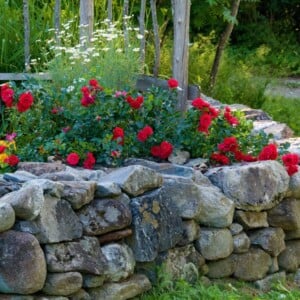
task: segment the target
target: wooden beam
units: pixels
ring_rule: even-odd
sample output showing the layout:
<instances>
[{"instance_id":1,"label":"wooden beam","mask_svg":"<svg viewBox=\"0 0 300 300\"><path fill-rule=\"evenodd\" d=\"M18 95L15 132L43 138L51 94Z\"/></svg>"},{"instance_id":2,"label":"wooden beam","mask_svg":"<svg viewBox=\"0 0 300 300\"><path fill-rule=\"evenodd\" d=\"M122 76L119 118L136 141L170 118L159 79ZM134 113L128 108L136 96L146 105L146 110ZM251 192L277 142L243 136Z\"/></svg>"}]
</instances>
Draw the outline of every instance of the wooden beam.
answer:
<instances>
[{"instance_id":1,"label":"wooden beam","mask_svg":"<svg viewBox=\"0 0 300 300\"><path fill-rule=\"evenodd\" d=\"M49 73L0 73L0 81L20 81L32 79L32 78L40 80L51 80L51 77Z\"/></svg>"}]
</instances>

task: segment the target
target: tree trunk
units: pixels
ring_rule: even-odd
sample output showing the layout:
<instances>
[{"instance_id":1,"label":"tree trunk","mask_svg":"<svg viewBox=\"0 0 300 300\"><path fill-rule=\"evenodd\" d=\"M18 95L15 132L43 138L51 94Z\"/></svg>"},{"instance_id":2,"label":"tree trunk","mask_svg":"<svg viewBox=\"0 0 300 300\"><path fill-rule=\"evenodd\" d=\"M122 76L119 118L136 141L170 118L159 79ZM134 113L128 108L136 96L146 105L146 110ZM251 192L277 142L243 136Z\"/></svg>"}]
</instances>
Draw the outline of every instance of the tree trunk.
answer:
<instances>
[{"instance_id":1,"label":"tree trunk","mask_svg":"<svg viewBox=\"0 0 300 300\"><path fill-rule=\"evenodd\" d=\"M139 30L140 34L142 37L140 41L140 62L144 70L145 58L145 20L146 4L146 0L141 0L141 4L139 20Z\"/></svg>"},{"instance_id":2,"label":"tree trunk","mask_svg":"<svg viewBox=\"0 0 300 300\"><path fill-rule=\"evenodd\" d=\"M107 3L108 19L111 23L113 20L113 11L112 4L112 0L108 0Z\"/></svg>"},{"instance_id":3,"label":"tree trunk","mask_svg":"<svg viewBox=\"0 0 300 300\"><path fill-rule=\"evenodd\" d=\"M232 32L234 26L234 22L229 22L226 27L219 40L214 60L210 75L210 91L212 91L215 85L216 80L222 55L225 48L228 40ZM234 19L237 16L240 2L240 0L232 0L231 9L231 15Z\"/></svg>"},{"instance_id":4,"label":"tree trunk","mask_svg":"<svg viewBox=\"0 0 300 300\"><path fill-rule=\"evenodd\" d=\"M123 11L123 31L124 35L125 51L128 48L129 44L128 30L127 21L128 16L129 12L129 0L124 0Z\"/></svg>"},{"instance_id":5,"label":"tree trunk","mask_svg":"<svg viewBox=\"0 0 300 300\"><path fill-rule=\"evenodd\" d=\"M23 0L23 8L24 28L24 50L25 68L25 72L29 72L30 70L30 28L29 9L29 1L27 0Z\"/></svg>"},{"instance_id":6,"label":"tree trunk","mask_svg":"<svg viewBox=\"0 0 300 300\"><path fill-rule=\"evenodd\" d=\"M61 5L61 0L57 0L55 1L54 16L54 22L55 34L55 38L58 45L60 42L59 36L60 30L60 23Z\"/></svg>"},{"instance_id":7,"label":"tree trunk","mask_svg":"<svg viewBox=\"0 0 300 300\"><path fill-rule=\"evenodd\" d=\"M151 8L152 19L153 27L154 38L155 50L155 60L154 64L153 73L154 77L158 77L160 65L160 45L159 28L158 26L157 15L156 0L150 0Z\"/></svg>"},{"instance_id":8,"label":"tree trunk","mask_svg":"<svg viewBox=\"0 0 300 300\"><path fill-rule=\"evenodd\" d=\"M88 45L92 37L93 32L94 14L94 0L80 0L80 43L85 47Z\"/></svg>"},{"instance_id":9,"label":"tree trunk","mask_svg":"<svg viewBox=\"0 0 300 300\"><path fill-rule=\"evenodd\" d=\"M188 0L184 1L180 0L172 0L172 5L174 25L174 33L173 56L173 76L178 82L181 89L178 93L178 109L184 112L187 106L188 84L188 56L189 34L190 10L190 1Z\"/></svg>"}]
</instances>

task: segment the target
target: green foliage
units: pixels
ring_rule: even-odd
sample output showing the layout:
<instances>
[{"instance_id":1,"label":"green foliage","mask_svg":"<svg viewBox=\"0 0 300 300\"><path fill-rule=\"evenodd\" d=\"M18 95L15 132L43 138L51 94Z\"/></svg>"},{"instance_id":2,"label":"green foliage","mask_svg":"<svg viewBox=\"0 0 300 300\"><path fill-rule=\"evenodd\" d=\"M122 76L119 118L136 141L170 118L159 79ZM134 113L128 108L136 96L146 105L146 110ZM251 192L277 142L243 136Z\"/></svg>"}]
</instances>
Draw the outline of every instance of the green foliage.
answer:
<instances>
[{"instance_id":1,"label":"green foliage","mask_svg":"<svg viewBox=\"0 0 300 300\"><path fill-rule=\"evenodd\" d=\"M63 24L63 29L59 36L60 42L58 45L53 37L47 43L48 45L44 52L44 57L49 57L45 67L46 71L50 73L52 80L51 85L54 85L58 89L73 85L78 78L86 81L93 77L98 78L105 87L119 89L134 87L138 75L141 71L142 66L140 64L139 59L138 36L133 27L128 35L129 41L129 45L125 45L123 33L115 24L110 24L106 22L102 22L100 27L93 32L92 44L82 39L79 44L69 32L75 22L73 20Z\"/></svg>"},{"instance_id":2,"label":"green foliage","mask_svg":"<svg viewBox=\"0 0 300 300\"><path fill-rule=\"evenodd\" d=\"M300 136L300 121L298 113L300 108L300 104L299 99L291 99L278 96L270 96L272 95L266 97L266 100L261 108L268 113L273 119L286 124L294 131L295 136Z\"/></svg>"},{"instance_id":3,"label":"green foliage","mask_svg":"<svg viewBox=\"0 0 300 300\"><path fill-rule=\"evenodd\" d=\"M283 283L281 282L275 283L271 291L264 293L254 288L252 284L241 283L237 281L225 281L221 283L204 284L200 279L196 284L190 284L183 280L172 281L169 276L163 273L160 273L158 280L154 287L148 292L134 299L145 300L199 300L197 299L217 300L221 299L228 300L277 300L281 299L294 300L299 299L300 293L296 286L288 287L287 283Z\"/></svg>"}]
</instances>

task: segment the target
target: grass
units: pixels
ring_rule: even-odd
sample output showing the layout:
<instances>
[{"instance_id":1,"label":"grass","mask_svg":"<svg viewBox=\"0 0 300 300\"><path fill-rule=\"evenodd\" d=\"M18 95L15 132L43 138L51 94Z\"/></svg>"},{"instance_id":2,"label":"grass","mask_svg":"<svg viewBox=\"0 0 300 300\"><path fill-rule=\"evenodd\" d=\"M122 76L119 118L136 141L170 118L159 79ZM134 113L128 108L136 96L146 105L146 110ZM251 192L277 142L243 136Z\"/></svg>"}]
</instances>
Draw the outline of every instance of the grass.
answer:
<instances>
[{"instance_id":1,"label":"grass","mask_svg":"<svg viewBox=\"0 0 300 300\"><path fill-rule=\"evenodd\" d=\"M138 300L216 300L278 300L276 299L295 300L300 299L300 291L296 285L292 282L276 283L270 291L265 293L255 288L253 284L226 279L223 280L219 280L214 283L206 284L200 281L193 285L186 282L187 281L180 280L174 283L167 281L162 281L148 292L134 299Z\"/></svg>"},{"instance_id":2,"label":"grass","mask_svg":"<svg viewBox=\"0 0 300 300\"><path fill-rule=\"evenodd\" d=\"M298 114L300 107L300 98L287 98L279 96L266 96L263 104L261 108L271 116L275 121L287 124L294 132L294 136L300 136L300 120Z\"/></svg>"}]
</instances>

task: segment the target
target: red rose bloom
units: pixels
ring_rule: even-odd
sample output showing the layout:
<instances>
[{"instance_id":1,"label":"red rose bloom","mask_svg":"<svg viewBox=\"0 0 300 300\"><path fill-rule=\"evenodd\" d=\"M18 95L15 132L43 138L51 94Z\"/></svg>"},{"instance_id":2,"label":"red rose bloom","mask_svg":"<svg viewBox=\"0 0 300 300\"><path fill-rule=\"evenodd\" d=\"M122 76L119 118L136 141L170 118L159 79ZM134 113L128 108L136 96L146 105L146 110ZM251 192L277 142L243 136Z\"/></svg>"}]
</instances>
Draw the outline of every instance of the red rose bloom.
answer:
<instances>
[{"instance_id":1,"label":"red rose bloom","mask_svg":"<svg viewBox=\"0 0 300 300\"><path fill-rule=\"evenodd\" d=\"M171 154L173 150L173 148L172 144L166 141L163 141L160 145L161 151L160 158L163 159L167 159Z\"/></svg>"},{"instance_id":2,"label":"red rose bloom","mask_svg":"<svg viewBox=\"0 0 300 300\"><path fill-rule=\"evenodd\" d=\"M178 87L178 81L176 79L172 78L171 77L168 81L168 84L169 88L174 89Z\"/></svg>"},{"instance_id":3,"label":"red rose bloom","mask_svg":"<svg viewBox=\"0 0 300 300\"><path fill-rule=\"evenodd\" d=\"M81 89L82 94L84 95L88 95L90 92L89 88L87 86L83 86Z\"/></svg>"},{"instance_id":4,"label":"red rose bloom","mask_svg":"<svg viewBox=\"0 0 300 300\"><path fill-rule=\"evenodd\" d=\"M1 87L1 96L2 100L8 108L13 106L13 102L14 92L11 88L8 87L8 85L5 85Z\"/></svg>"},{"instance_id":5,"label":"red rose bloom","mask_svg":"<svg viewBox=\"0 0 300 300\"><path fill-rule=\"evenodd\" d=\"M229 158L225 155L220 153L214 153L211 155L211 159L223 165L228 165L230 162Z\"/></svg>"},{"instance_id":6,"label":"red rose bloom","mask_svg":"<svg viewBox=\"0 0 300 300\"><path fill-rule=\"evenodd\" d=\"M81 105L87 107L95 103L95 97L89 94L84 94L81 100Z\"/></svg>"},{"instance_id":7,"label":"red rose bloom","mask_svg":"<svg viewBox=\"0 0 300 300\"><path fill-rule=\"evenodd\" d=\"M114 151L111 151L111 156L114 158L119 158L121 156L121 152L116 150L112 150Z\"/></svg>"},{"instance_id":8,"label":"red rose bloom","mask_svg":"<svg viewBox=\"0 0 300 300\"><path fill-rule=\"evenodd\" d=\"M238 143L235 137L226 137L221 144L218 145L218 147L219 151L224 152L235 152L238 148Z\"/></svg>"},{"instance_id":9,"label":"red rose bloom","mask_svg":"<svg viewBox=\"0 0 300 300\"><path fill-rule=\"evenodd\" d=\"M6 146L2 145L0 145L0 154L4 152L6 148Z\"/></svg>"},{"instance_id":10,"label":"red rose bloom","mask_svg":"<svg viewBox=\"0 0 300 300\"><path fill-rule=\"evenodd\" d=\"M19 158L15 155L11 155L7 157L4 161L6 163L10 166L16 166L19 162Z\"/></svg>"},{"instance_id":11,"label":"red rose bloom","mask_svg":"<svg viewBox=\"0 0 300 300\"><path fill-rule=\"evenodd\" d=\"M83 167L87 169L93 169L94 166L96 162L96 160L94 156L91 152L88 152L86 158L83 163Z\"/></svg>"},{"instance_id":12,"label":"red rose bloom","mask_svg":"<svg viewBox=\"0 0 300 300\"><path fill-rule=\"evenodd\" d=\"M151 149L151 154L155 157L157 157L161 159L167 159L171 154L173 150L173 148L172 144L166 141L164 141L159 145L153 146Z\"/></svg>"},{"instance_id":13,"label":"red rose bloom","mask_svg":"<svg viewBox=\"0 0 300 300\"><path fill-rule=\"evenodd\" d=\"M228 107L225 108L224 117L229 124L233 126L235 126L239 124L239 120L231 114L231 109Z\"/></svg>"},{"instance_id":14,"label":"red rose bloom","mask_svg":"<svg viewBox=\"0 0 300 300\"><path fill-rule=\"evenodd\" d=\"M19 100L17 104L17 110L20 112L24 112L28 110L31 106L33 102L34 99L31 93L29 92L25 92L20 95Z\"/></svg>"},{"instance_id":15,"label":"red rose bloom","mask_svg":"<svg viewBox=\"0 0 300 300\"><path fill-rule=\"evenodd\" d=\"M290 165L297 165L299 162L299 158L298 154L294 153L287 153L289 154L282 155L282 159L283 163L285 166Z\"/></svg>"},{"instance_id":16,"label":"red rose bloom","mask_svg":"<svg viewBox=\"0 0 300 300\"><path fill-rule=\"evenodd\" d=\"M191 104L192 104L192 106L200 110L203 110L205 108L209 108L210 106L210 104L201 98L200 97L195 99L194 99Z\"/></svg>"},{"instance_id":17,"label":"red rose bloom","mask_svg":"<svg viewBox=\"0 0 300 300\"><path fill-rule=\"evenodd\" d=\"M149 137L150 136L153 134L153 130L150 126L146 126L141 130L139 131L137 135L137 139L141 142L145 142Z\"/></svg>"},{"instance_id":18,"label":"red rose bloom","mask_svg":"<svg viewBox=\"0 0 300 300\"><path fill-rule=\"evenodd\" d=\"M265 146L260 153L258 157L258 159L262 161L263 160L276 160L278 156L277 147L275 144L270 144L266 146Z\"/></svg>"},{"instance_id":19,"label":"red rose bloom","mask_svg":"<svg viewBox=\"0 0 300 300\"><path fill-rule=\"evenodd\" d=\"M155 157L160 157L160 146L158 145L151 147L151 155Z\"/></svg>"},{"instance_id":20,"label":"red rose bloom","mask_svg":"<svg viewBox=\"0 0 300 300\"><path fill-rule=\"evenodd\" d=\"M118 144L123 145L124 143L124 132L123 128L117 127L113 129L113 135L112 140L117 140Z\"/></svg>"},{"instance_id":21,"label":"red rose bloom","mask_svg":"<svg viewBox=\"0 0 300 300\"><path fill-rule=\"evenodd\" d=\"M135 100L133 97L129 96L127 96L126 100L129 105L134 109L138 109L140 108L144 101L144 100L143 96L137 96L137 97Z\"/></svg>"},{"instance_id":22,"label":"red rose bloom","mask_svg":"<svg viewBox=\"0 0 300 300\"><path fill-rule=\"evenodd\" d=\"M71 153L67 156L66 161L69 165L76 166L79 162L80 158L78 154L74 152Z\"/></svg>"},{"instance_id":23,"label":"red rose bloom","mask_svg":"<svg viewBox=\"0 0 300 300\"><path fill-rule=\"evenodd\" d=\"M286 166L286 170L289 176L291 176L297 172L298 172L298 165L286 165L285 168Z\"/></svg>"},{"instance_id":24,"label":"red rose bloom","mask_svg":"<svg viewBox=\"0 0 300 300\"><path fill-rule=\"evenodd\" d=\"M92 79L89 81L89 85L94 89L102 91L103 89L103 87L99 85L98 81L96 79Z\"/></svg>"},{"instance_id":25,"label":"red rose bloom","mask_svg":"<svg viewBox=\"0 0 300 300\"><path fill-rule=\"evenodd\" d=\"M210 114L206 113L202 114L199 120L199 122L198 131L202 132L206 134L208 134L208 128L210 127L212 120L212 118Z\"/></svg>"},{"instance_id":26,"label":"red rose bloom","mask_svg":"<svg viewBox=\"0 0 300 300\"><path fill-rule=\"evenodd\" d=\"M252 162L258 161L256 160L258 159L250 154L245 154L238 150L234 151L234 156L237 161Z\"/></svg>"}]
</instances>

